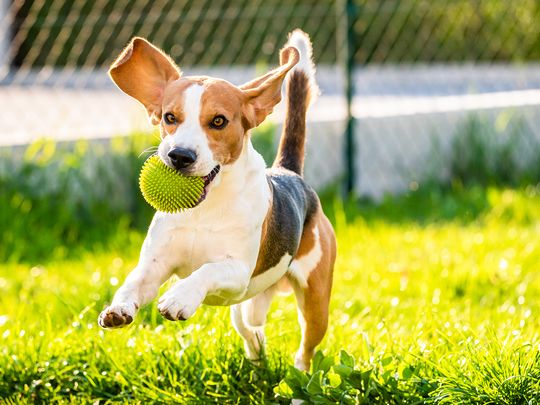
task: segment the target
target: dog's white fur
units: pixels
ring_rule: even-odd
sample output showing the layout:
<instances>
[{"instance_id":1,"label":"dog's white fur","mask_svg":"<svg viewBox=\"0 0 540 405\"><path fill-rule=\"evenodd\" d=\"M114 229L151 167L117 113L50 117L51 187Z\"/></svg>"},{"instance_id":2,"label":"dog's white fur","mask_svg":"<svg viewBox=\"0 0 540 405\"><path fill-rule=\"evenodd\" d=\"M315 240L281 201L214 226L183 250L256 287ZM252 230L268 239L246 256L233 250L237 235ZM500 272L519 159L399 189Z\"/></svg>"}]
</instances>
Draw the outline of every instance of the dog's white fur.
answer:
<instances>
[{"instance_id":1,"label":"dog's white fur","mask_svg":"<svg viewBox=\"0 0 540 405\"><path fill-rule=\"evenodd\" d=\"M319 262L322 256L322 250L320 244L320 239L318 227L316 225L313 229L314 237L314 247L304 256L291 262L288 272L298 283L302 288L306 287L308 283L307 281L311 272Z\"/></svg>"}]
</instances>

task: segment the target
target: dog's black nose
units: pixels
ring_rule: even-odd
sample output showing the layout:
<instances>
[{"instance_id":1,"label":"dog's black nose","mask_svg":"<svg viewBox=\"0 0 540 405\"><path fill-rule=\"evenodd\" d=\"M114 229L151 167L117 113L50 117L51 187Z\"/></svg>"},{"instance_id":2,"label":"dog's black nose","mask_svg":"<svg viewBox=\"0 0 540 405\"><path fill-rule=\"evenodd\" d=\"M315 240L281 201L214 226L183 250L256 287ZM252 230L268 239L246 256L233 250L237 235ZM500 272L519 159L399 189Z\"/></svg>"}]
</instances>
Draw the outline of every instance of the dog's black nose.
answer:
<instances>
[{"instance_id":1,"label":"dog's black nose","mask_svg":"<svg viewBox=\"0 0 540 405\"><path fill-rule=\"evenodd\" d=\"M170 157L171 162L176 169L182 169L186 168L195 162L197 156L194 151L188 149L182 148L174 148L168 153L169 159Z\"/></svg>"}]
</instances>

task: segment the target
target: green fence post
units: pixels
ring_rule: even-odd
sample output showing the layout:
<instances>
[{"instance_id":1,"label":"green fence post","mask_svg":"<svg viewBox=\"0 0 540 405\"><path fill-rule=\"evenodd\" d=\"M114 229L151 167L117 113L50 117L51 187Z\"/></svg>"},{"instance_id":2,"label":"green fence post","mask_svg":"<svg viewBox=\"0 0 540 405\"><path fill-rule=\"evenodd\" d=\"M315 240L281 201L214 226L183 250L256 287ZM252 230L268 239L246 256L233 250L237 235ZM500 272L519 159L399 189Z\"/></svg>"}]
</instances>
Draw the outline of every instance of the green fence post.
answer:
<instances>
[{"instance_id":1,"label":"green fence post","mask_svg":"<svg viewBox=\"0 0 540 405\"><path fill-rule=\"evenodd\" d=\"M355 185L357 173L357 169L355 164L356 148L354 135L355 121L352 111L352 104L354 92L353 71L354 70L355 44L354 23L356 19L356 6L353 0L340 0L336 3L338 8L337 13L337 37L338 63L342 65L344 75L344 79L346 103L346 122L344 155L345 165L345 179L344 190L347 197L353 193Z\"/></svg>"}]
</instances>

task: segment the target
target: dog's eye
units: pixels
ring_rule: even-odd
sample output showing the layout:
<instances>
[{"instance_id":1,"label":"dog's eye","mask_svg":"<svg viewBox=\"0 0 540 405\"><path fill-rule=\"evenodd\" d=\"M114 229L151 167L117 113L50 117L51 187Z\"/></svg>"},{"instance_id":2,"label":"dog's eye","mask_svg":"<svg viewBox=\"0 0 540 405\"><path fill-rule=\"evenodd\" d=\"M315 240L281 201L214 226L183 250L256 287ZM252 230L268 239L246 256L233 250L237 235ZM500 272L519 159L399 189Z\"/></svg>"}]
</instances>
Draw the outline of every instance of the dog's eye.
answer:
<instances>
[{"instance_id":1,"label":"dog's eye","mask_svg":"<svg viewBox=\"0 0 540 405\"><path fill-rule=\"evenodd\" d=\"M171 125L176 123L176 118L173 113L168 112L163 115L163 119L165 123Z\"/></svg>"},{"instance_id":2,"label":"dog's eye","mask_svg":"<svg viewBox=\"0 0 540 405\"><path fill-rule=\"evenodd\" d=\"M226 118L222 115L217 115L217 116L213 118L212 122L210 124L211 127L215 129L220 129L224 128L227 124L228 122Z\"/></svg>"}]
</instances>

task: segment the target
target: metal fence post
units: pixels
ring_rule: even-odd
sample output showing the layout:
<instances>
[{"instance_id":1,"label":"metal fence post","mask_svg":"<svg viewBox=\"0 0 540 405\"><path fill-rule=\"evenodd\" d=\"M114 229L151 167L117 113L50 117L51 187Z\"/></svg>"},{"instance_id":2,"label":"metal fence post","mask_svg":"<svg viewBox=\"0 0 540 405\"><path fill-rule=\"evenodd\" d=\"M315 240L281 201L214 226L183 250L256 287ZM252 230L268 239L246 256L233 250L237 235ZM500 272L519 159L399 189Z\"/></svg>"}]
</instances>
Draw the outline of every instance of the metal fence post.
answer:
<instances>
[{"instance_id":1,"label":"metal fence post","mask_svg":"<svg viewBox=\"0 0 540 405\"><path fill-rule=\"evenodd\" d=\"M356 19L356 6L353 0L341 0L336 3L338 8L337 13L337 35L338 63L342 65L342 69L344 77L344 81L346 105L346 116L347 124L345 128L345 145L344 149L345 171L345 177L344 192L346 196L350 196L354 190L357 175L355 162L356 152L356 147L354 139L354 126L355 128L354 116L352 112L352 104L354 93L354 77L353 79L354 64L355 44L354 23Z\"/></svg>"},{"instance_id":2,"label":"metal fence post","mask_svg":"<svg viewBox=\"0 0 540 405\"><path fill-rule=\"evenodd\" d=\"M345 171L345 178L344 191L347 197L353 193L355 187L357 172L357 168L355 163L356 153L355 136L354 138L355 120L352 111L352 104L354 93L354 78L353 78L355 50L355 43L354 24L356 17L356 6L353 0L341 0L337 2L338 9L337 16L337 43L339 65L341 63L344 76L344 89L346 101L346 124L344 149Z\"/></svg>"}]
</instances>

